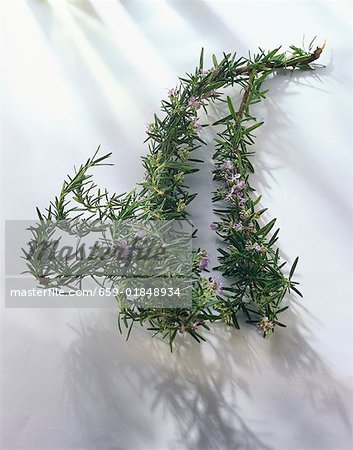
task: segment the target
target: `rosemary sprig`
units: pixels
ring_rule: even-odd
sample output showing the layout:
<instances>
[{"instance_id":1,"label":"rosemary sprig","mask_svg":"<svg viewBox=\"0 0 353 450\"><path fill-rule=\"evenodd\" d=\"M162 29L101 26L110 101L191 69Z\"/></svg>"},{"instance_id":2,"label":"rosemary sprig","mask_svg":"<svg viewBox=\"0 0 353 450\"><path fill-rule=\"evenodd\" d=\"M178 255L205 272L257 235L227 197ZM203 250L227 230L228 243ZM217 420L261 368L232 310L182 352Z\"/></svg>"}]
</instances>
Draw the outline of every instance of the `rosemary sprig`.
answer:
<instances>
[{"instance_id":1,"label":"rosemary sprig","mask_svg":"<svg viewBox=\"0 0 353 450\"><path fill-rule=\"evenodd\" d=\"M58 220L81 216L103 220L142 219L168 220L189 218L188 206L197 194L191 193L185 182L185 176L198 170L197 165L200 161L192 157L195 150L206 142L202 139L202 129L207 126L199 123L198 110L207 108L210 103L223 99L219 89L237 85L245 89L237 112L230 98L226 99L230 113L213 124L223 127L216 139L214 180L220 184L212 199L218 205L215 210L219 215L219 222L212 225L225 244L219 249L220 255L218 268L229 281L229 286L222 286L218 279L202 276L209 263L206 249L194 249L192 305L189 309L162 309L128 306L119 299L120 307L118 322L121 331L121 323L127 328L129 336L134 323L147 324L150 330L168 340L171 348L177 333L188 333L199 342L204 339L200 332L214 322L219 321L239 327L241 315L245 315L248 322L256 324L264 337L278 326L286 326L278 320L278 315L288 307L281 304L285 295L290 289L301 296L292 277L299 258L294 263L288 277L284 276L277 243L278 229L271 235L275 219L266 224L262 223L261 214L266 210L257 208L261 198L254 198L254 190L249 183L249 175L254 172L248 148L253 144L253 133L261 124L250 113L251 105L265 99L266 91L262 87L265 80L279 69L298 70L315 68L314 61L320 58L324 45L313 50L313 41L307 50L291 45L289 52L281 52L280 47L268 52L262 51L247 58L225 53L220 63L213 55L213 68L204 71L204 51L201 51L200 62L194 73L179 78L179 85L169 91L167 99L161 101L162 119L156 115L147 128L148 155L142 158L146 174L138 189L128 193L108 195L107 191L98 189L88 172L92 167L105 164L109 154L98 158L97 153L64 182L60 193L50 205L45 214L38 211L39 219Z\"/></svg>"}]
</instances>

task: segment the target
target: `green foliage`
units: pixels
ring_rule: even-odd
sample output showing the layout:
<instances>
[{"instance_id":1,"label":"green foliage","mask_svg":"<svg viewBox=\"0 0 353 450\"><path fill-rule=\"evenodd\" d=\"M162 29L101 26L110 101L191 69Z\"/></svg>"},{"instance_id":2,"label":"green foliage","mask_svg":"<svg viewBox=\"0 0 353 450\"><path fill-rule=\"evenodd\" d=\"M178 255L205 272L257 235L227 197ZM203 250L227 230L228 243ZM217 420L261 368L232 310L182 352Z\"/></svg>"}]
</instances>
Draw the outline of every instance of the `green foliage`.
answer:
<instances>
[{"instance_id":1,"label":"green foliage","mask_svg":"<svg viewBox=\"0 0 353 450\"><path fill-rule=\"evenodd\" d=\"M213 157L215 165L213 176L218 186L213 198L219 219L216 233L223 239L217 268L228 281L228 285L221 290L214 279L203 276L201 261L207 254L206 250L194 249L192 305L189 309L142 309L134 306L128 307L117 299L120 304L119 329L126 328L128 338L134 323L146 324L148 329L168 340L171 348L177 333L187 333L198 342L205 340L200 331L209 330L209 325L217 320L239 329L242 315L249 323L256 324L264 336L274 331L276 325L284 326L277 318L287 307L282 304L286 293L291 290L301 295L292 279L298 260L294 261L288 277L283 274L279 250L274 247L278 238L278 229L270 236L276 219L264 224L261 216L265 209L257 209L261 198L254 196L254 190L249 183L249 175L254 171L248 147L253 143L253 132L263 124L249 114L250 105L264 100L266 91L261 88L267 77L280 68L298 70L312 66L312 62L319 58L322 49L318 47L313 53L311 42L309 52L295 46L290 46L290 52L280 53L280 47L268 52L262 51L252 57L237 59L235 54L223 54L223 59L219 61L213 56L213 66L209 71L204 71L204 52L202 48L199 66L194 73L181 78L178 87L171 90L167 100L162 100L163 119L155 115L147 131L148 155L142 158L146 176L138 189L126 194L110 194L97 188L88 172L92 167L105 164L109 154L98 158L97 153L64 182L60 193L43 214L38 210L39 219L60 220L80 216L116 220L136 218L164 220L189 218L187 207L196 195L185 184L185 176L198 170L196 161L191 155L204 142L200 133L201 126L198 122L196 111L223 97L219 89L237 85L243 87L243 96L237 112L230 98L226 98L229 114L214 124L223 127L216 139L216 151Z\"/></svg>"}]
</instances>

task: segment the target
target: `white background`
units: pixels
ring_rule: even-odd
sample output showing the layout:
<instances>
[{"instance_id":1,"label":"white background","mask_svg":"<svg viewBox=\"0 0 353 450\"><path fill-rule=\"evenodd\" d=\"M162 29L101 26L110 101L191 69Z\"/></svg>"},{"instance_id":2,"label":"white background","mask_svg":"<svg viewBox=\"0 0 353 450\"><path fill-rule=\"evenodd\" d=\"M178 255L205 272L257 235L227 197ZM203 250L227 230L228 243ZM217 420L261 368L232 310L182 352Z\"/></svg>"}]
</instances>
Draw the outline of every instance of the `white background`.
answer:
<instances>
[{"instance_id":1,"label":"white background","mask_svg":"<svg viewBox=\"0 0 353 450\"><path fill-rule=\"evenodd\" d=\"M127 344L116 329L116 312L105 310L1 310L2 426L2 449L273 449L352 449L351 421L352 351L352 10L350 2L140 1L1 1L2 30L1 135L4 219L35 219L34 206L45 208L59 189L66 174L91 155L100 143L104 152L113 152L114 167L102 168L95 173L99 184L117 192L132 188L144 175L139 158L148 151L142 143L146 126L168 88L175 86L177 76L194 69L203 45L210 63L211 53L256 51L258 45L265 49L298 44L317 35L320 44L326 39L328 44L321 60L327 68L291 77L282 75L268 81L268 100L252 111L266 123L257 133L254 184L263 195L263 205L269 207L269 217L278 217L281 250L291 263L297 254L301 256L298 274L305 300L295 301L283 317L288 326L265 340L246 325L239 331L218 327L209 335L209 343L201 345L182 338L172 355L166 345L138 327ZM191 183L193 189L202 191L192 210L200 225L200 241L215 247L208 226L212 219L210 163L212 145L201 150L207 162Z\"/></svg>"}]
</instances>

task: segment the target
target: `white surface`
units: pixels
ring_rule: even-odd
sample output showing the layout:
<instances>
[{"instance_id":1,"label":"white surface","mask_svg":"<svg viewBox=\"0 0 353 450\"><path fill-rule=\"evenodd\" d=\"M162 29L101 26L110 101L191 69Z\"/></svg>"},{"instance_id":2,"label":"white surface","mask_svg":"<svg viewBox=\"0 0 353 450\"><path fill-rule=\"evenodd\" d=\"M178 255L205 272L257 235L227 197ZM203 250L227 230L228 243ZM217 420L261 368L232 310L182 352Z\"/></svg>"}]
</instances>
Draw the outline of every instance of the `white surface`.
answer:
<instances>
[{"instance_id":1,"label":"white surface","mask_svg":"<svg viewBox=\"0 0 353 450\"><path fill-rule=\"evenodd\" d=\"M318 72L292 77L280 76L268 82L268 100L254 111L267 122L257 134L255 164L258 172L254 182L271 214L277 217L281 227L280 246L291 262L298 253L301 259L298 271L305 297L283 316L289 327L264 340L246 326L239 333L220 327L212 332L209 343L198 346L185 338L171 355L167 346L137 327L127 345L116 329L114 312L94 310L1 310L2 396L2 449L263 449L352 449L351 420L352 388L352 69L351 2L291 2L141 1L49 2L39 1L1 1L3 79L1 92L3 219L34 219L34 205L44 208L57 192L66 173L93 153L100 143L104 152L113 151L114 168L102 168L96 175L100 184L119 192L133 187L143 173L138 157L147 151L143 143L145 125L176 78L196 65L202 45L208 54L237 50L241 54L260 46L267 49L301 42L303 34L327 40L327 49L321 60L328 66ZM209 163L192 183L194 191L201 186L204 192L195 202L194 214L203 225L201 240L214 247L208 228L212 215L207 191L213 190L209 174ZM208 159L212 154L212 146L202 150Z\"/></svg>"}]
</instances>

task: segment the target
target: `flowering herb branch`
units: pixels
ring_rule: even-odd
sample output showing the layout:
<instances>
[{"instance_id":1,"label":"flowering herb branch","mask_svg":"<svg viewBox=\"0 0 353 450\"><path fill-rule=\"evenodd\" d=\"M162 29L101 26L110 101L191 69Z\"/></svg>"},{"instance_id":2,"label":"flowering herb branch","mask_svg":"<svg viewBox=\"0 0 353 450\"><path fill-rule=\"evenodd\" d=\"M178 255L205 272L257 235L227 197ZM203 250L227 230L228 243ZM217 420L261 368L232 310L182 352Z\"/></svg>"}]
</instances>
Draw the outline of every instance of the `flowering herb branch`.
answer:
<instances>
[{"instance_id":1,"label":"flowering herb branch","mask_svg":"<svg viewBox=\"0 0 353 450\"><path fill-rule=\"evenodd\" d=\"M202 108L206 111L209 104L218 100L224 101L219 89L237 85L243 89L243 94L237 111L230 98L225 98L230 113L213 124L222 128L216 139L216 151L213 157L215 168L213 176L218 185L213 198L220 221L211 225L224 242L219 249L219 266L215 268L227 279L229 286L223 286L217 278L208 278L202 274L210 264L206 249L194 249L192 303L190 308L157 309L128 306L118 298L120 306L118 325L125 324L129 336L134 323L148 324L148 328L168 340L171 347L176 335L187 333L198 341L205 340L200 332L214 322L219 321L239 327L239 317L243 314L249 323L255 324L264 337L278 326L286 326L278 320L278 315L286 309L282 302L286 292L293 291L301 296L293 277L298 258L294 262L287 278L282 271L283 265L276 245L279 229L271 234L276 219L264 224L261 217L265 209L258 209L261 197L254 198L254 190L249 183L249 176L254 173L249 147L254 143L253 131L263 124L250 114L250 106L264 99L266 92L262 87L265 80L279 69L302 70L315 68L314 61L319 58L324 46L314 49L311 41L308 51L291 45L289 52L280 52L280 47L269 52L261 51L252 57L246 58L224 53L220 63L213 55L213 68L205 70L202 49L199 66L195 72L179 79L180 84L168 92L168 99L162 101L163 119L156 115L147 128L148 155L142 158L146 174L140 188L126 194L109 196L107 192L98 189L87 172L91 167L105 164L108 155L97 158L97 153L76 171L75 175L64 182L61 192L44 214L38 211L40 219L61 219L79 215L92 218L117 220L134 218L163 220L189 219L188 206L197 194L190 192L184 177L198 171L197 164L203 162L192 157L195 150L206 143L202 138L203 125L199 123L198 112Z\"/></svg>"}]
</instances>

